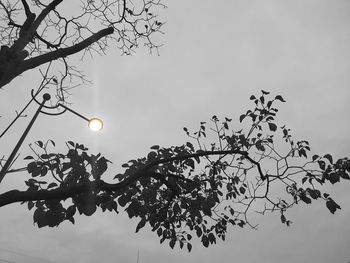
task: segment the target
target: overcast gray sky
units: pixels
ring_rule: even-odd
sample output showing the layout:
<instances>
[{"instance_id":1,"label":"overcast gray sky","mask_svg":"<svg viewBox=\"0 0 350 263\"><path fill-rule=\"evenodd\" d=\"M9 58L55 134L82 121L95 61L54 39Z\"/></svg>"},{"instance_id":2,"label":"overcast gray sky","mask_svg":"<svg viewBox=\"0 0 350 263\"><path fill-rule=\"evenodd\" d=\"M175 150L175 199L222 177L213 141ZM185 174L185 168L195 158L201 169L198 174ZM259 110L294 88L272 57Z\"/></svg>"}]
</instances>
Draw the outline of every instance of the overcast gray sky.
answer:
<instances>
[{"instance_id":1,"label":"overcast gray sky","mask_svg":"<svg viewBox=\"0 0 350 263\"><path fill-rule=\"evenodd\" d=\"M238 116L249 108L249 95L259 93L261 89L270 91L275 95L280 94L288 101L280 107L279 123L288 125L297 139L308 139L315 153L330 153L338 158L350 155L349 101L350 97L350 1L301 0L285 1L238 1L178 0L168 2L168 8L159 14L167 21L161 41L165 44L160 51L160 56L151 55L144 49L140 49L132 57L120 55L118 50L111 48L106 56L85 59L83 67L95 84L74 89L71 99L73 108L88 116L102 116L105 121L105 129L99 134L91 133L80 119L67 113L58 117L39 116L26 143L41 139L53 139L64 149L64 140L71 140L83 143L93 152L101 152L114 163L107 174L116 174L121 164L132 158L143 156L153 144L166 146L182 144L186 139L181 127L197 127L198 122L207 120L213 115L232 117L238 126ZM65 222L57 228L39 229L33 225L32 213L16 204L1 209L0 226L0 259L16 262L55 262L59 263L78 262L136 262L138 249L141 263L151 262L186 263L222 261L248 263L252 262L291 263L313 262L322 263L335 262L344 263L350 261L350 206L349 181L328 189L343 209L332 216L322 202L294 208L289 214L293 224L288 228L281 224L278 215L257 216L253 219L259 224L259 231L235 229L230 230L226 242L220 242L208 249L195 242L191 253L159 244L158 237L147 228L134 235L136 223L123 215L97 213L91 217L78 217L74 226ZM5 126L9 118L29 97L29 90L37 85L36 71L25 74L1 91L1 114L1 127ZM24 118L0 145L2 154L8 154L28 121ZM27 178L25 174L16 174L6 177L0 191L23 186L23 178ZM23 145L23 158L28 147Z\"/></svg>"}]
</instances>

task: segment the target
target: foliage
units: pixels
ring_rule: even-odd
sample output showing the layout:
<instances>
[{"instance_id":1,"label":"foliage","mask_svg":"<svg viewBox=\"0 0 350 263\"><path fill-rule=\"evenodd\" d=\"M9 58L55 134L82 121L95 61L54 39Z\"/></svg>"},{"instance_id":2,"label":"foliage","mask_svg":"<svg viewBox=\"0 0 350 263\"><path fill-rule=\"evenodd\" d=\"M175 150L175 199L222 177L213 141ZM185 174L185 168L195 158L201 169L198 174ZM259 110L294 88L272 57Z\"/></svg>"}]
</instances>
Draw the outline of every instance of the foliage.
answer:
<instances>
[{"instance_id":1,"label":"foliage","mask_svg":"<svg viewBox=\"0 0 350 263\"><path fill-rule=\"evenodd\" d=\"M295 205L309 204L314 200L322 200L331 213L335 213L340 207L328 193L322 192L322 186L328 183L334 184L350 178L350 161L346 158L335 161L330 154L309 156L310 148L308 141L294 141L290 131L286 126L279 126L275 120L278 110L275 104L285 101L280 95L271 99L268 92L263 91L259 97L250 96L254 107L239 117L244 129L238 130L231 128L232 119L226 118L221 122L217 116L213 116L210 123L201 122L199 128L195 133L183 128L191 141L181 146L174 146L166 148L155 145L146 157L128 161L122 165L124 172L116 175L113 182L105 182L102 177L107 168L109 161L100 155L92 155L84 145L69 141L67 154L51 153L47 150L55 144L51 141L44 143L38 140L37 147L43 152L24 158L30 161L26 167L32 178L25 182L28 187L27 191L11 191L1 195L0 206L21 201L34 211L34 222L40 227L57 226L66 219L74 224L76 213L91 216L98 208L118 213L122 208L132 218L139 218L136 233L148 224L160 239L161 243L167 240L172 249L177 243L181 248L185 247L191 252L191 237L197 237L205 247L215 243L218 238L224 240L229 226L246 226L255 227L248 218L255 209L263 214L268 211L275 212L280 216L281 222L288 226L292 223L287 217L287 211Z\"/></svg>"},{"instance_id":2,"label":"foliage","mask_svg":"<svg viewBox=\"0 0 350 263\"><path fill-rule=\"evenodd\" d=\"M129 161L123 165L124 171L116 175L113 181L107 182L102 178L108 167L109 160L99 154L90 154L84 145L68 141L66 154L50 152L55 142L37 141L34 155L24 158L29 161L26 168L31 178L24 182L28 187L26 191L13 190L0 194L0 206L21 202L33 211L33 221L40 227L54 227L67 220L74 223L77 213L91 217L99 209L112 212L126 211L130 218L139 218L136 233L147 224L158 236L161 242L167 241L172 249L177 244L182 248L192 249L191 240L196 236L206 248L220 239L224 240L229 226L249 226L255 228L248 217L255 210L263 214L268 211L275 212L280 216L281 222L288 226L292 223L287 217L287 210L298 204L309 204L314 200L322 200L333 215L340 207L322 187L327 183L333 184L350 179L350 162L347 157L335 161L330 154L310 156L310 146L306 140L295 141L287 127L277 125L275 118L278 111L275 103L286 102L280 94L271 99L268 92L262 91L259 96L252 95L253 108L240 116L238 121L243 122L243 129L231 128L232 119L213 116L209 123L201 122L198 130L192 133L188 128L183 128L190 140L183 145L168 147L152 146L148 156ZM37 93L45 87L56 86L58 102L64 101L68 89L72 87L77 79L84 83L87 78L68 61L72 55L83 51L82 55L105 52L112 42L123 54L130 55L138 45L144 45L152 51L160 46L154 42L163 25L156 14L159 8L165 7L160 0L82 0L77 8L67 8L66 3L77 5L77 1L49 0L24 0L18 1L0 0L0 88L9 83L15 78L28 70L47 65L46 71L40 71L43 80ZM51 73L51 66L54 61L60 65Z\"/></svg>"}]
</instances>

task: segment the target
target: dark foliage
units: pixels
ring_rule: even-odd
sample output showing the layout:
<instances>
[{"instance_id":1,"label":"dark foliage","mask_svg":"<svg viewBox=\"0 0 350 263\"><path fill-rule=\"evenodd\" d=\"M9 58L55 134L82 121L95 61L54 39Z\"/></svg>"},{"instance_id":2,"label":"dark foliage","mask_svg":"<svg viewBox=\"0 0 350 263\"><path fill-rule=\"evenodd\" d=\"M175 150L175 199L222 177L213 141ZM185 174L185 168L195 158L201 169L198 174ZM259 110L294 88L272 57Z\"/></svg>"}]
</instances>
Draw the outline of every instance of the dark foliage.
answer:
<instances>
[{"instance_id":1,"label":"dark foliage","mask_svg":"<svg viewBox=\"0 0 350 263\"><path fill-rule=\"evenodd\" d=\"M183 145L166 148L155 145L146 157L128 161L123 166L125 172L115 175L113 182L106 182L101 178L107 169L109 161L100 155L92 155L84 145L67 141L68 152L64 154L58 153L49 153L48 149L54 147L54 142L36 142L39 149L35 156L27 156L28 163L27 168L32 177L26 183L28 187L27 191L11 191L0 195L0 205L23 201L34 213L34 221L39 227L50 226L57 226L67 219L74 224L77 213L90 216L97 210L116 212L122 210L126 211L130 218L136 217L140 220L136 228L136 232L147 225L159 236L160 242L167 240L172 248L177 244L190 250L192 237L197 237L205 247L215 243L218 238L224 240L229 226L245 226L256 227L249 221L249 215L255 210L263 214L268 211L278 212L281 222L289 226L291 222L286 216L288 209L299 204L310 204L314 200L322 200L332 214L341 207L327 194L322 192L322 186L327 183L333 184L350 179L350 161L346 158L335 161L330 154L309 156L310 148L308 141L294 141L289 129L276 123L277 103L285 102L281 95L271 99L268 92L263 91L260 97L250 96L254 107L239 117L240 121L246 121L243 129L237 130L231 128L232 119L226 118L221 121L214 115L209 123L201 122L198 130L192 134L187 128L183 129L192 141Z\"/></svg>"}]
</instances>

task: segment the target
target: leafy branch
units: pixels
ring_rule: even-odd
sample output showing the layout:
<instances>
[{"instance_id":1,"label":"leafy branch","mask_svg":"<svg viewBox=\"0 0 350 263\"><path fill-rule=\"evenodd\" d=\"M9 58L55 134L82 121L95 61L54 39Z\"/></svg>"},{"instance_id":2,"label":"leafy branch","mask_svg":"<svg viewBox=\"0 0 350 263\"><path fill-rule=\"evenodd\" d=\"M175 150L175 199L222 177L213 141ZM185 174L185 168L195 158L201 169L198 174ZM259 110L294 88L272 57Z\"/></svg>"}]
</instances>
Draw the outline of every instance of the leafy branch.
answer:
<instances>
[{"instance_id":1,"label":"leafy branch","mask_svg":"<svg viewBox=\"0 0 350 263\"><path fill-rule=\"evenodd\" d=\"M27 191L11 190L0 195L0 207L17 202L27 203L29 209L34 209L33 220L39 227L56 226L66 220L75 223L75 212L89 216L95 213L98 208L118 213L122 207L131 218L136 217L140 219L136 229L136 233L147 224L158 234L161 243L168 239L171 248L178 244L182 248L192 249L191 241L193 232L205 247L215 243L218 238L224 241L229 225L242 227L246 225L256 228L249 218L252 213L278 212L281 222L289 226L292 221L286 217L290 208L296 205L312 203L312 200L322 200L332 214L341 208L328 193L322 192L322 187L327 183L333 184L350 179L350 161L347 157L335 161L330 154L308 156L311 149L307 140L294 141L289 130L284 126L278 127L275 120L277 111L275 103L285 101L280 95L268 101L268 92L263 91L258 100L252 97L254 107L239 118L244 128L237 130L231 128L232 119L226 118L222 121L214 115L210 124L201 121L199 130L192 132L185 128L185 132L191 140L198 144L197 150L191 141L183 145L168 147L153 146L147 156L129 161L121 166L125 171L114 176L113 181L106 181L103 176L107 170L109 161L104 156L90 154L84 145L70 141L66 142L69 151L65 154L49 152L49 148L54 147L54 142L36 142L35 156L27 156L28 163L27 170L32 177L25 182L28 187ZM282 142L276 143L278 136Z\"/></svg>"}]
</instances>

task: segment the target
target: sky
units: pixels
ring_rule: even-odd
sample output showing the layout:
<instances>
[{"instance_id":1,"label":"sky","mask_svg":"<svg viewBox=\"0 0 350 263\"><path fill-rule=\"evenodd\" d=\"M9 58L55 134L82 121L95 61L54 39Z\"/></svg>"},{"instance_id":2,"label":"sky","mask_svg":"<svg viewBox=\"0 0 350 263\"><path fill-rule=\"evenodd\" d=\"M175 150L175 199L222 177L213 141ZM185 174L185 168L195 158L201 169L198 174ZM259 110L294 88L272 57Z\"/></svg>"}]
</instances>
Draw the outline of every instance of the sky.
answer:
<instances>
[{"instance_id":1,"label":"sky","mask_svg":"<svg viewBox=\"0 0 350 263\"><path fill-rule=\"evenodd\" d=\"M58 149L65 150L64 142L70 140L85 144L93 152L100 152L113 162L107 173L113 175L119 173L121 164L133 158L144 156L152 145L170 146L183 144L187 139L182 130L184 126L195 129L201 121L209 120L211 116L232 117L239 128L238 116L249 108L250 94L259 94L261 89L282 95L288 101L280 107L279 123L288 125L296 139L307 139L314 153L330 153L336 158L349 156L350 150L349 125L350 73L350 1L300 0L298 1L237 1L179 0L167 2L168 8L160 11L160 15L166 20L165 33L159 40L164 43L159 56L141 48L132 56L120 56L120 52L111 46L106 55L86 58L81 63L76 55L77 65L83 68L93 84L76 88L71 94L72 108L87 116L99 116L105 120L105 129L98 134L90 132L83 121L68 113L55 117L40 115L22 147L22 158L29 152L28 144L37 140L54 139ZM33 225L32 213L18 203L1 209L0 226L0 262L57 262L55 263L136 262L139 250L139 263L154 262L182 263L211 262L217 260L224 262L286 262L346 263L350 261L350 205L349 182L327 188L343 209L332 216L321 201L293 208L288 214L293 222L291 227L282 226L278 214L253 217L259 225L258 230L234 228L229 231L226 241L207 248L195 241L192 253L176 248L172 251L167 244L160 245L158 237L146 228L135 234L136 221L128 219L124 213L115 214L97 212L93 217L77 217L75 225L64 223L56 228L39 229ZM29 90L38 86L37 71L32 70L1 89L0 120L2 130L30 97ZM22 118L0 143L2 154L8 155L28 122L28 118ZM24 172L5 177L0 192L12 189L23 189ZM36 107L31 107L27 113L31 117ZM19 159L18 167L24 163Z\"/></svg>"}]
</instances>

